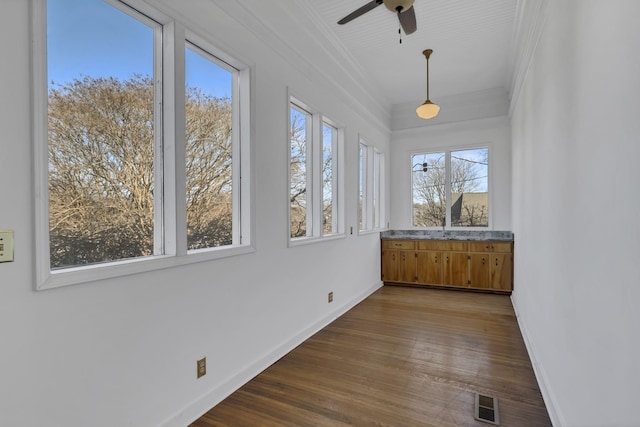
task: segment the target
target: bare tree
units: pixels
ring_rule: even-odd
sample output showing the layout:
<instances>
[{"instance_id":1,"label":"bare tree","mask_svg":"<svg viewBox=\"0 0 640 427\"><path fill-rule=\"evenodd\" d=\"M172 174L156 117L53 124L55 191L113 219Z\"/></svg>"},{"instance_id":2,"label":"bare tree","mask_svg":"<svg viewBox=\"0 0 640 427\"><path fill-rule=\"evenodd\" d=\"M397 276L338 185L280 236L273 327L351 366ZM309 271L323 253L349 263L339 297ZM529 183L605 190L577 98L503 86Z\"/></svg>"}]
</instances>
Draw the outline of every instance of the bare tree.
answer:
<instances>
[{"instance_id":1,"label":"bare tree","mask_svg":"<svg viewBox=\"0 0 640 427\"><path fill-rule=\"evenodd\" d=\"M290 127L290 237L297 237L305 236L307 228L307 188L306 167L307 145L306 124L303 116L296 114L292 114Z\"/></svg>"},{"instance_id":2,"label":"bare tree","mask_svg":"<svg viewBox=\"0 0 640 427\"><path fill-rule=\"evenodd\" d=\"M322 218L323 234L329 234L335 231L333 228L334 216L334 192L333 185L334 181L333 170L334 161L333 144L333 129L325 125L323 128L322 166Z\"/></svg>"},{"instance_id":3,"label":"bare tree","mask_svg":"<svg viewBox=\"0 0 640 427\"><path fill-rule=\"evenodd\" d=\"M154 143L153 130L153 85L149 78L136 76L125 83L113 78L84 78L50 91L49 98L49 192L51 267L82 264L149 255L153 254L153 198L154 184L153 161Z\"/></svg>"},{"instance_id":4,"label":"bare tree","mask_svg":"<svg viewBox=\"0 0 640 427\"><path fill-rule=\"evenodd\" d=\"M186 116L187 218L188 248L194 249L226 245L232 244L232 115L231 100L227 98L217 98L206 95L191 87L187 92Z\"/></svg>"},{"instance_id":5,"label":"bare tree","mask_svg":"<svg viewBox=\"0 0 640 427\"><path fill-rule=\"evenodd\" d=\"M443 226L445 221L446 213L445 174L445 162L443 156L428 164L424 169L413 170L414 226Z\"/></svg>"},{"instance_id":6,"label":"bare tree","mask_svg":"<svg viewBox=\"0 0 640 427\"><path fill-rule=\"evenodd\" d=\"M487 177L482 172L482 166L487 164L486 158L476 162L465 158L451 155L451 196L452 224L458 226L481 226L487 224L487 211L488 203L486 191L479 192L480 184ZM414 226L444 226L446 214L445 159L443 152L442 155L428 163L421 169L413 169Z\"/></svg>"},{"instance_id":7,"label":"bare tree","mask_svg":"<svg viewBox=\"0 0 640 427\"><path fill-rule=\"evenodd\" d=\"M160 186L154 180L154 91L152 78L134 76L125 82L114 78L96 78L86 77L49 89L49 186L50 248L52 268L152 255L154 247L154 193ZM231 227L231 125L229 100L206 97L194 90L187 93L187 190L189 243L192 248L224 244L230 241Z\"/></svg>"}]
</instances>

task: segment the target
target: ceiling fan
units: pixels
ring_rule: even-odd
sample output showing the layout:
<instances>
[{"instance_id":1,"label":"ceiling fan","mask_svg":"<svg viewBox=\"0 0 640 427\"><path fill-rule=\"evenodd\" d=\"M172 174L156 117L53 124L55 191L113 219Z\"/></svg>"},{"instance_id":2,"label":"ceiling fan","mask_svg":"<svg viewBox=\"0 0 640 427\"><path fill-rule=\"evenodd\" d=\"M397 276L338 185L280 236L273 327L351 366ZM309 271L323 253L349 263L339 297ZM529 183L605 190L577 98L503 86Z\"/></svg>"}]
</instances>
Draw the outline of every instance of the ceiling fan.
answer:
<instances>
[{"instance_id":1,"label":"ceiling fan","mask_svg":"<svg viewBox=\"0 0 640 427\"><path fill-rule=\"evenodd\" d=\"M401 27L407 35L415 32L417 28L415 12L413 6L414 0L372 0L372 1L357 9L337 22L341 25L345 24L373 9L382 4L383 4L391 11L397 14Z\"/></svg>"}]
</instances>

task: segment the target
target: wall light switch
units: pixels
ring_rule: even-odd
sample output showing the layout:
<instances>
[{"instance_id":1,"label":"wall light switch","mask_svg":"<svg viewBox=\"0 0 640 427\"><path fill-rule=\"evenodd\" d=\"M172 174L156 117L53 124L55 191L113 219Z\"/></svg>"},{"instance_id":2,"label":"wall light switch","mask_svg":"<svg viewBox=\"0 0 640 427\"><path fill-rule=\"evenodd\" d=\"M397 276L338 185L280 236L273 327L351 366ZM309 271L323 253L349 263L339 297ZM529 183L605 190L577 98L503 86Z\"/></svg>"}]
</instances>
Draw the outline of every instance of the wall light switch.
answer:
<instances>
[{"instance_id":1,"label":"wall light switch","mask_svg":"<svg viewBox=\"0 0 640 427\"><path fill-rule=\"evenodd\" d=\"M13 231L0 231L0 262L10 262L14 261L14 244Z\"/></svg>"}]
</instances>

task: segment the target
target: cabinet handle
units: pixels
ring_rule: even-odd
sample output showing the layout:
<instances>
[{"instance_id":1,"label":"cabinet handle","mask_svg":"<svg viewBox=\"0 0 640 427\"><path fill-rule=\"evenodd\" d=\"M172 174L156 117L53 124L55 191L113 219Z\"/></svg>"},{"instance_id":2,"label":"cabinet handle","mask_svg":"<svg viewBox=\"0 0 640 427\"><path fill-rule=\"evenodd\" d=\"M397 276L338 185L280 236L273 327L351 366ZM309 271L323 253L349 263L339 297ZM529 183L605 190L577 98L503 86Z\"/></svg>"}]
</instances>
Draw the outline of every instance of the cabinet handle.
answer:
<instances>
[{"instance_id":1,"label":"cabinet handle","mask_svg":"<svg viewBox=\"0 0 640 427\"><path fill-rule=\"evenodd\" d=\"M448 265L449 261L449 256L447 256L446 258L446 262Z\"/></svg>"},{"instance_id":2,"label":"cabinet handle","mask_svg":"<svg viewBox=\"0 0 640 427\"><path fill-rule=\"evenodd\" d=\"M495 264L496 266L500 265L498 264L498 260L496 257Z\"/></svg>"},{"instance_id":3,"label":"cabinet handle","mask_svg":"<svg viewBox=\"0 0 640 427\"><path fill-rule=\"evenodd\" d=\"M437 256L435 256L434 259L434 263L437 263L438 261Z\"/></svg>"},{"instance_id":4,"label":"cabinet handle","mask_svg":"<svg viewBox=\"0 0 640 427\"><path fill-rule=\"evenodd\" d=\"M485 260L486 259L482 258L482 264L485 265Z\"/></svg>"}]
</instances>

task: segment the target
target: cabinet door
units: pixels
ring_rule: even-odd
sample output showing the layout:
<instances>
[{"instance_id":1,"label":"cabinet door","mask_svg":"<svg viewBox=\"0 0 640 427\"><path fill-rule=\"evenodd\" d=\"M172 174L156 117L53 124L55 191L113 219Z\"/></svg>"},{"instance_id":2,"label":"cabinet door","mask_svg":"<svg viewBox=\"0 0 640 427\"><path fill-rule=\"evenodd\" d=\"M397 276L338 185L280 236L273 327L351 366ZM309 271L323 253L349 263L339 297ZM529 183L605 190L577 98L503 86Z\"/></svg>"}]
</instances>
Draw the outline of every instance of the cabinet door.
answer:
<instances>
[{"instance_id":1,"label":"cabinet door","mask_svg":"<svg viewBox=\"0 0 640 427\"><path fill-rule=\"evenodd\" d=\"M487 253L470 253L470 281L469 286L477 288L490 288L490 272L491 254Z\"/></svg>"},{"instance_id":2,"label":"cabinet door","mask_svg":"<svg viewBox=\"0 0 640 427\"><path fill-rule=\"evenodd\" d=\"M400 282L411 283L416 283L416 252L413 250L398 250L399 256L398 273L398 277Z\"/></svg>"},{"instance_id":3,"label":"cabinet door","mask_svg":"<svg viewBox=\"0 0 640 427\"><path fill-rule=\"evenodd\" d=\"M417 282L424 284L443 284L442 271L442 253L437 251L417 251L417 264L416 268Z\"/></svg>"},{"instance_id":4,"label":"cabinet door","mask_svg":"<svg viewBox=\"0 0 640 427\"><path fill-rule=\"evenodd\" d=\"M467 287L468 283L468 274L469 270L468 261L468 254L465 252L449 252L443 254L444 284L446 285Z\"/></svg>"},{"instance_id":5,"label":"cabinet door","mask_svg":"<svg viewBox=\"0 0 640 427\"><path fill-rule=\"evenodd\" d=\"M394 249L382 249L382 260L381 264L382 274L382 281L393 282L398 281L398 265L399 261L398 250Z\"/></svg>"},{"instance_id":6,"label":"cabinet door","mask_svg":"<svg viewBox=\"0 0 640 427\"><path fill-rule=\"evenodd\" d=\"M508 253L495 253L491 255L490 266L490 284L492 289L497 289L511 291L513 287L512 276L513 278L512 269L512 255Z\"/></svg>"}]
</instances>

